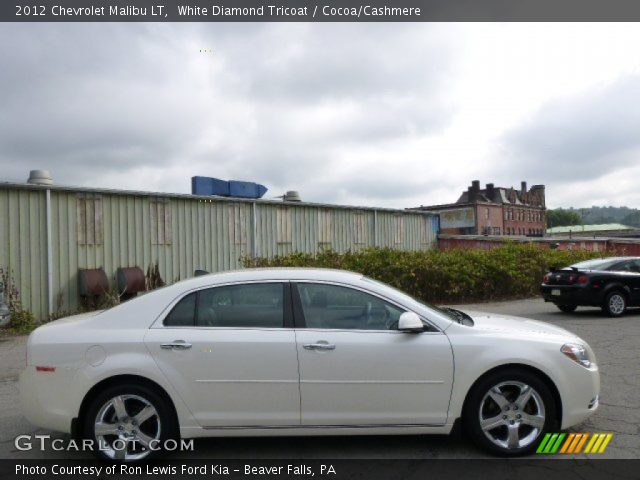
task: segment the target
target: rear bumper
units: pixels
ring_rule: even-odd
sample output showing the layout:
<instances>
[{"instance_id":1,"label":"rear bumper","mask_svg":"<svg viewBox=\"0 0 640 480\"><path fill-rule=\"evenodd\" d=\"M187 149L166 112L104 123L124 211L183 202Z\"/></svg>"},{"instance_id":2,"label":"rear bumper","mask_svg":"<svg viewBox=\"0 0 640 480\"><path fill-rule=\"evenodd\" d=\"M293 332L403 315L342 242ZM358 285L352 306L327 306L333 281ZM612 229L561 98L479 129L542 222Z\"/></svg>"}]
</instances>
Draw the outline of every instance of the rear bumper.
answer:
<instances>
[{"instance_id":1,"label":"rear bumper","mask_svg":"<svg viewBox=\"0 0 640 480\"><path fill-rule=\"evenodd\" d=\"M588 285L584 286L568 285L547 285L543 284L541 287L541 292L545 302L551 302L558 305L600 306L603 300L601 291L593 289Z\"/></svg>"},{"instance_id":2,"label":"rear bumper","mask_svg":"<svg viewBox=\"0 0 640 480\"><path fill-rule=\"evenodd\" d=\"M72 420L77 414L77 409L69 394L70 388L70 381L74 374L73 370L63 371L57 370L53 373L37 372L34 366L29 366L20 374L19 383L20 402L23 414L30 423L39 427L71 434Z\"/></svg>"}]
</instances>

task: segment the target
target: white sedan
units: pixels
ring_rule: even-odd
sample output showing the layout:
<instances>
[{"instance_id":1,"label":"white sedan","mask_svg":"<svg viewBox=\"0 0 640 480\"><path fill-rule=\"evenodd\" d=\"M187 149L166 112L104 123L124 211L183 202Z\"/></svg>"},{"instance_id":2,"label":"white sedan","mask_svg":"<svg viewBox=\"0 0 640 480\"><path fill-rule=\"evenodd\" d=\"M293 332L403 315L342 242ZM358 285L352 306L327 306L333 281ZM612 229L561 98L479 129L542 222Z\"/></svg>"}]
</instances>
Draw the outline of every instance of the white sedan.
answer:
<instances>
[{"instance_id":1,"label":"white sedan","mask_svg":"<svg viewBox=\"0 0 640 480\"><path fill-rule=\"evenodd\" d=\"M535 450L544 432L567 428L585 420L598 408L599 376L593 352L587 343L564 329L533 320L439 308L424 304L397 290L356 273L319 269L253 269L195 277L151 292L106 311L75 316L45 324L33 332L28 340L26 366L20 377L21 402L26 419L39 427L80 435L96 445L97 455L116 460L135 461L159 451L168 439L203 437L377 434L447 434L459 420L476 444L498 455L523 455Z\"/></svg>"}]
</instances>

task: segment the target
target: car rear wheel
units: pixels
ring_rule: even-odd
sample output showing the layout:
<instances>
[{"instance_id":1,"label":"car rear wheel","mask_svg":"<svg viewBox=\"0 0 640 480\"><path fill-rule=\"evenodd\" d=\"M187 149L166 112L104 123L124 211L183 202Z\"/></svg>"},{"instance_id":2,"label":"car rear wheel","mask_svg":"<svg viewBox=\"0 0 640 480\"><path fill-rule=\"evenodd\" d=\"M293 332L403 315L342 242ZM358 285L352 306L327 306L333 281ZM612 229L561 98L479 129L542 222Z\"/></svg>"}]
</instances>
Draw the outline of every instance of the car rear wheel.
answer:
<instances>
[{"instance_id":1,"label":"car rear wheel","mask_svg":"<svg viewBox=\"0 0 640 480\"><path fill-rule=\"evenodd\" d=\"M556 426L556 409L554 399L547 385L535 375L524 370L510 369L491 374L481 380L473 387L468 396L463 414L465 428L473 441L482 448L492 453L504 456L526 455L533 452L538 445L543 434Z\"/></svg>"},{"instance_id":2,"label":"car rear wheel","mask_svg":"<svg viewBox=\"0 0 640 480\"><path fill-rule=\"evenodd\" d=\"M608 315L612 317L618 317L624 314L626 310L627 306L627 301L626 297L623 293L616 291L610 293L605 297L605 301L602 308L604 312Z\"/></svg>"},{"instance_id":3,"label":"car rear wheel","mask_svg":"<svg viewBox=\"0 0 640 480\"><path fill-rule=\"evenodd\" d=\"M577 305L565 304L561 304L563 305L557 305L557 306L561 311L566 313L570 313L575 311L577 307Z\"/></svg>"},{"instance_id":4,"label":"car rear wheel","mask_svg":"<svg viewBox=\"0 0 640 480\"><path fill-rule=\"evenodd\" d=\"M142 385L127 384L119 386L112 387L97 395L93 400L84 419L84 437L93 440L94 452L99 458L124 462L132 462L150 458L161 452L166 440L177 437L178 428L172 411L166 401L152 389Z\"/></svg>"}]
</instances>

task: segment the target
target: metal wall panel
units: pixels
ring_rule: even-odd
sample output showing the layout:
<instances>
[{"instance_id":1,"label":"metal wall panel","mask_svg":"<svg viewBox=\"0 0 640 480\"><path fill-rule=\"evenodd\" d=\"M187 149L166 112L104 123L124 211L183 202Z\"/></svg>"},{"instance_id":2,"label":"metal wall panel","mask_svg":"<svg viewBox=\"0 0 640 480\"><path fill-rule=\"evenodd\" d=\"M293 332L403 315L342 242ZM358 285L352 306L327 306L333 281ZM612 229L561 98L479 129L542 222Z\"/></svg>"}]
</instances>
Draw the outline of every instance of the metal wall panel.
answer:
<instances>
[{"instance_id":1,"label":"metal wall panel","mask_svg":"<svg viewBox=\"0 0 640 480\"><path fill-rule=\"evenodd\" d=\"M294 252L314 253L329 248L338 252L355 251L374 246L411 250L425 250L435 247L437 240L437 218L425 212L376 210L367 208L349 208L318 205L268 202L172 195L79 190L54 187L51 191L52 258L53 276L53 312L74 311L79 307L78 284L78 268L104 268L112 286L117 268L137 266L144 270L157 263L163 280L168 283L191 277L196 268L213 272L241 268L241 257L285 255ZM17 186L1 186L0 191L0 266L11 271L22 296L24 305L41 320L48 316L46 224L45 189L41 187Z\"/></svg>"},{"instance_id":2,"label":"metal wall panel","mask_svg":"<svg viewBox=\"0 0 640 480\"><path fill-rule=\"evenodd\" d=\"M0 267L10 273L16 287L20 293L23 306L33 312L39 318L46 314L47 297L46 280L46 241L45 218L45 193L26 190L10 190L0 189Z\"/></svg>"}]
</instances>

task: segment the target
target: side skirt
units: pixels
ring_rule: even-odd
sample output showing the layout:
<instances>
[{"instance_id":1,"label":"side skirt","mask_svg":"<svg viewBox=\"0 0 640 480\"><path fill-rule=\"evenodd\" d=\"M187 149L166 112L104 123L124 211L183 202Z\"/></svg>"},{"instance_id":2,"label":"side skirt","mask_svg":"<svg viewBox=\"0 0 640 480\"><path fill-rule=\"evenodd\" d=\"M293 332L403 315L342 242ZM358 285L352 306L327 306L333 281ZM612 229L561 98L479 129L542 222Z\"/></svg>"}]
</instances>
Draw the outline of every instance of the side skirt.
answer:
<instances>
[{"instance_id":1,"label":"side skirt","mask_svg":"<svg viewBox=\"0 0 640 480\"><path fill-rule=\"evenodd\" d=\"M331 425L309 426L251 426L229 427L209 427L205 428L193 427L181 428L181 438L220 437L250 437L273 436L326 436L349 435L406 435L429 434L449 434L454 424L435 425L413 424L404 424L402 425Z\"/></svg>"}]
</instances>

